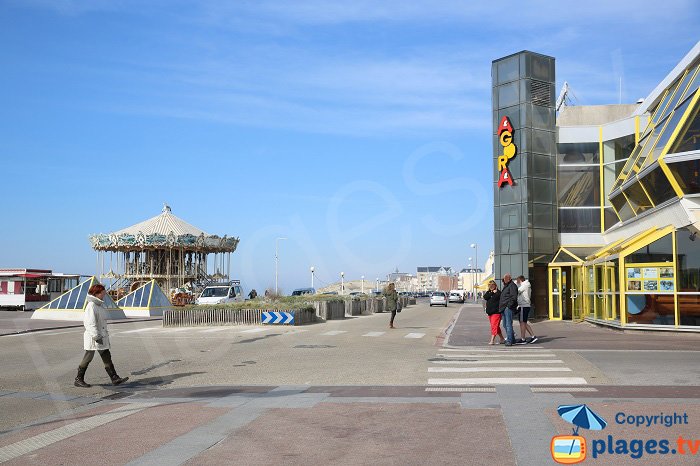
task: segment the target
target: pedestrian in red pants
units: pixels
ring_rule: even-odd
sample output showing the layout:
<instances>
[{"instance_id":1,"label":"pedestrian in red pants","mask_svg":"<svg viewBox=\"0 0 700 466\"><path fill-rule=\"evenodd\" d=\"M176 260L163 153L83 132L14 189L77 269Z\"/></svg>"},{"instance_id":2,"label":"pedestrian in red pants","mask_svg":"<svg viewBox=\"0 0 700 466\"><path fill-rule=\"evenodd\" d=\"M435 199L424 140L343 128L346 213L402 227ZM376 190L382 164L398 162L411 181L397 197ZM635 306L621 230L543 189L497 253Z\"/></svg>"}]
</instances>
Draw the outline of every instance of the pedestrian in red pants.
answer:
<instances>
[{"instance_id":1,"label":"pedestrian in red pants","mask_svg":"<svg viewBox=\"0 0 700 466\"><path fill-rule=\"evenodd\" d=\"M500 344L505 342L500 326L501 316L499 309L500 291L493 280L489 282L489 289L483 296L486 306L485 310L490 322L491 330L491 337L488 345L495 345L495 338L497 335L501 339Z\"/></svg>"}]
</instances>

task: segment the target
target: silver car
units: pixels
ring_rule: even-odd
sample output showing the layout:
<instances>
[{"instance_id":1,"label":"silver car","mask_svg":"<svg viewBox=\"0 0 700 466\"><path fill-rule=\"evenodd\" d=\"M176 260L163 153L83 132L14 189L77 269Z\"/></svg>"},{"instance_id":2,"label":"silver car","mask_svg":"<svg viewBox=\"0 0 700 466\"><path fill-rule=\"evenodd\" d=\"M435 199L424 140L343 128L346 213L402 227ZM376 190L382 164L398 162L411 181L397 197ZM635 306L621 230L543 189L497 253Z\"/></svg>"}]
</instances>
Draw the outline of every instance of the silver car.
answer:
<instances>
[{"instance_id":1,"label":"silver car","mask_svg":"<svg viewBox=\"0 0 700 466\"><path fill-rule=\"evenodd\" d=\"M432 294L430 298L430 306L437 305L441 305L447 307L448 305L448 301L447 294L444 292L439 291L432 293Z\"/></svg>"}]
</instances>

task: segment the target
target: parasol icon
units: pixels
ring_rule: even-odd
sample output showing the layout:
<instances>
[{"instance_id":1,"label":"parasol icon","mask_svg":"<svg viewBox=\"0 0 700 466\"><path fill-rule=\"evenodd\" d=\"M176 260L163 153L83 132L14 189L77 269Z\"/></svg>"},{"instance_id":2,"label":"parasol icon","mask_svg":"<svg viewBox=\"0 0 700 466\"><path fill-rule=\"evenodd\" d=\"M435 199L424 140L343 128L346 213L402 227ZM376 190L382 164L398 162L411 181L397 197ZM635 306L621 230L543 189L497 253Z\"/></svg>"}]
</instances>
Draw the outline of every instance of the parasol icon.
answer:
<instances>
[{"instance_id":1,"label":"parasol icon","mask_svg":"<svg viewBox=\"0 0 700 466\"><path fill-rule=\"evenodd\" d=\"M607 426L607 422L584 404L579 405L563 405L558 407L557 411L561 418L577 427L573 431L573 435L577 437L579 428L582 428L590 430L602 430ZM576 441L573 440L569 454L572 452Z\"/></svg>"},{"instance_id":2,"label":"parasol icon","mask_svg":"<svg viewBox=\"0 0 700 466\"><path fill-rule=\"evenodd\" d=\"M602 430L607 426L607 422L584 404L580 405L563 405L558 407L557 411L561 418L575 426L574 435L578 435L579 428L582 428L590 430Z\"/></svg>"}]
</instances>

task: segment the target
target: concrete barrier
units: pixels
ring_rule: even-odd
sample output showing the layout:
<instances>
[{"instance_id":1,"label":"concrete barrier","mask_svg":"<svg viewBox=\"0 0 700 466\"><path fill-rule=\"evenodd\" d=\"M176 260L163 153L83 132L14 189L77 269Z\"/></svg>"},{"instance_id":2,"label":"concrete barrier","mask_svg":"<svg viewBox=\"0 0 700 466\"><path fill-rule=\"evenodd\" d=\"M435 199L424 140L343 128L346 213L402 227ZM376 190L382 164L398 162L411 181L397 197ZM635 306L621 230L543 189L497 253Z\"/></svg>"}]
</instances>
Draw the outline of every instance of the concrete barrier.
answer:
<instances>
[{"instance_id":1,"label":"concrete barrier","mask_svg":"<svg viewBox=\"0 0 700 466\"><path fill-rule=\"evenodd\" d=\"M328 301L321 301L313 303L318 320L323 321L344 319L346 314L345 303L343 300L332 300Z\"/></svg>"},{"instance_id":2,"label":"concrete barrier","mask_svg":"<svg viewBox=\"0 0 700 466\"><path fill-rule=\"evenodd\" d=\"M384 312L385 308L385 298L371 298L367 300L365 312L367 314L371 314L380 313Z\"/></svg>"},{"instance_id":3,"label":"concrete barrier","mask_svg":"<svg viewBox=\"0 0 700 466\"><path fill-rule=\"evenodd\" d=\"M346 317L357 316L364 314L363 310L366 309L368 300L353 299L345 300L345 313Z\"/></svg>"},{"instance_id":4,"label":"concrete barrier","mask_svg":"<svg viewBox=\"0 0 700 466\"><path fill-rule=\"evenodd\" d=\"M231 309L223 308L217 309L179 308L164 311L163 316L163 327L180 327L246 325L262 325L262 313L272 309ZM275 310L294 313L294 323L289 325L296 326L316 322L316 313L311 307L306 309L277 309Z\"/></svg>"}]
</instances>

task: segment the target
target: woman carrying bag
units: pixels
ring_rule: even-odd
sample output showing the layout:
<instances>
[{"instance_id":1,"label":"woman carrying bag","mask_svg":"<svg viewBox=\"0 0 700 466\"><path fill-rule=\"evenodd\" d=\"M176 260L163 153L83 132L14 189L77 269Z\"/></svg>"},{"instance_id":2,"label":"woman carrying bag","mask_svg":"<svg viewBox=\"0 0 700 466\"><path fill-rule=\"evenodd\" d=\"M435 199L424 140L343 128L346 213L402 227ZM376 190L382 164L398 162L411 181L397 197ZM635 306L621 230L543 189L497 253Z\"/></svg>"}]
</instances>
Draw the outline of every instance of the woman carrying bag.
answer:
<instances>
[{"instance_id":1,"label":"woman carrying bag","mask_svg":"<svg viewBox=\"0 0 700 466\"><path fill-rule=\"evenodd\" d=\"M94 284L89 288L87 299L88 303L86 307L84 318L84 344L85 354L79 366L77 375L74 382L74 386L85 388L91 387L91 385L85 382L84 377L87 369L94 356L96 350L104 363L105 369L111 380L113 385L118 385L128 380L128 377L122 378L118 376L111 359L109 335L107 328L104 304L104 298L106 294L105 286L98 284Z\"/></svg>"},{"instance_id":2,"label":"woman carrying bag","mask_svg":"<svg viewBox=\"0 0 700 466\"><path fill-rule=\"evenodd\" d=\"M483 296L486 306L485 311L489 318L491 329L491 337L488 345L495 345L495 337L499 335L501 344L505 342L505 340L500 327L501 315L499 309L499 302L501 293L497 286L496 282L492 280L488 284L489 289Z\"/></svg>"}]
</instances>

